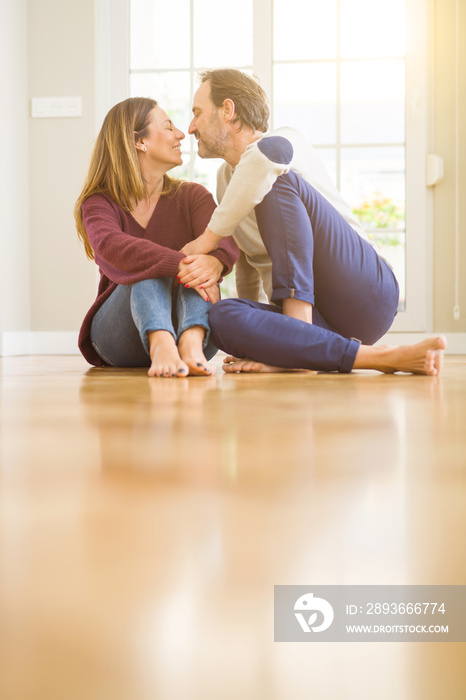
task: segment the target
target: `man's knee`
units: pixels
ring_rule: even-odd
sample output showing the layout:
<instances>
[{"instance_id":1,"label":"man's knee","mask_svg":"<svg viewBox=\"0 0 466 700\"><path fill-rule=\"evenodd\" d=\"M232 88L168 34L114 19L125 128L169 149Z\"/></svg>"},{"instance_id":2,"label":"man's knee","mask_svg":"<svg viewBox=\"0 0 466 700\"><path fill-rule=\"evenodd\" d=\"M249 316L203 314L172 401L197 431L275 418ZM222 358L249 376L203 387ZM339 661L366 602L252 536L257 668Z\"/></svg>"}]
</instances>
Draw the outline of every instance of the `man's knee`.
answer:
<instances>
[{"instance_id":1,"label":"man's knee","mask_svg":"<svg viewBox=\"0 0 466 700\"><path fill-rule=\"evenodd\" d=\"M232 303L236 300L230 299L225 299L219 301L210 308L209 315L209 324L212 329L219 328L223 327L228 320L231 311Z\"/></svg>"}]
</instances>

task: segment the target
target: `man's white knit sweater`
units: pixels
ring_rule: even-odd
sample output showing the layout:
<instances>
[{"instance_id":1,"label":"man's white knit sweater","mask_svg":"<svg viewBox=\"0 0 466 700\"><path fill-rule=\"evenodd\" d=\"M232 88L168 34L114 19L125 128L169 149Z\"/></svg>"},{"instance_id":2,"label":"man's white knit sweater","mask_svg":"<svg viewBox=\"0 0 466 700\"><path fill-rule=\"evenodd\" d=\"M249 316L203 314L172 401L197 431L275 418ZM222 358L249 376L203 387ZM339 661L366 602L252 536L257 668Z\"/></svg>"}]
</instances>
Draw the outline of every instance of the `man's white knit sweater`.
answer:
<instances>
[{"instance_id":1,"label":"man's white knit sweater","mask_svg":"<svg viewBox=\"0 0 466 700\"><path fill-rule=\"evenodd\" d=\"M272 293L271 259L268 255L258 230L254 209L272 188L277 178L291 170L300 175L325 197L329 202L364 239L368 240L365 232L332 182L316 151L300 133L290 127L283 127L266 133L257 141L248 146L235 169L225 162L217 172L217 197L219 204L209 223L209 229L219 236L233 235L241 252L236 268L237 296L267 303ZM281 146L271 149L265 148L264 139L277 136L289 143L274 139Z\"/></svg>"}]
</instances>

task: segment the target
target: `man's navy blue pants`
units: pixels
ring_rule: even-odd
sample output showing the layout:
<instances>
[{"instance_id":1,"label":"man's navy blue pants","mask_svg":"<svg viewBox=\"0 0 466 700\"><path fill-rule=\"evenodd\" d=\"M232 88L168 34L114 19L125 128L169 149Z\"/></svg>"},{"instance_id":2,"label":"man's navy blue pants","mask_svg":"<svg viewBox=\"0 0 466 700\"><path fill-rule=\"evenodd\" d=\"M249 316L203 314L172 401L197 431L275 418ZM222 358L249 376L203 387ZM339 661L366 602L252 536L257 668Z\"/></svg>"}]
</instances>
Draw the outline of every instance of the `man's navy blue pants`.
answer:
<instances>
[{"instance_id":1,"label":"man's navy blue pants","mask_svg":"<svg viewBox=\"0 0 466 700\"><path fill-rule=\"evenodd\" d=\"M245 299L225 299L215 304L210 311L209 318L213 343L222 350L239 358L247 358L279 367L346 372L351 372L360 343L372 345L384 335L392 324L397 311L399 288L393 271L368 242L363 239L316 189L293 171L278 178L271 191L255 209L259 231L272 262L272 306ZM312 324L282 315L281 304L286 297L307 301L313 305Z\"/></svg>"}]
</instances>

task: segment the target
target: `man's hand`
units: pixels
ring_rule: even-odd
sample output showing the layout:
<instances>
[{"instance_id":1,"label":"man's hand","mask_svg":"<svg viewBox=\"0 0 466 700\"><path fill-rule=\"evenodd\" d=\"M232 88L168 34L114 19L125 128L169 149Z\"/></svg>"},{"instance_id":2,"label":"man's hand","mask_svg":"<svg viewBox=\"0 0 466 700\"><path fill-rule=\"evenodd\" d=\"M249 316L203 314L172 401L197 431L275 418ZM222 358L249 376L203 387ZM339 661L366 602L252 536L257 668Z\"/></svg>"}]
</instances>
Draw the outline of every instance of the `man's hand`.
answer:
<instances>
[{"instance_id":1,"label":"man's hand","mask_svg":"<svg viewBox=\"0 0 466 700\"><path fill-rule=\"evenodd\" d=\"M217 248L221 237L213 233L207 227L203 234L194 240L185 245L181 250L185 255L206 254Z\"/></svg>"},{"instance_id":2,"label":"man's hand","mask_svg":"<svg viewBox=\"0 0 466 700\"><path fill-rule=\"evenodd\" d=\"M209 287L216 283L220 277L223 271L223 265L218 259L213 256L207 255L189 255L179 263L179 268L178 279L181 284L191 287L199 287L197 286Z\"/></svg>"},{"instance_id":3,"label":"man's hand","mask_svg":"<svg viewBox=\"0 0 466 700\"><path fill-rule=\"evenodd\" d=\"M208 300L214 305L216 303L220 300L220 292L219 285L215 284L207 288L204 288L208 296Z\"/></svg>"}]
</instances>

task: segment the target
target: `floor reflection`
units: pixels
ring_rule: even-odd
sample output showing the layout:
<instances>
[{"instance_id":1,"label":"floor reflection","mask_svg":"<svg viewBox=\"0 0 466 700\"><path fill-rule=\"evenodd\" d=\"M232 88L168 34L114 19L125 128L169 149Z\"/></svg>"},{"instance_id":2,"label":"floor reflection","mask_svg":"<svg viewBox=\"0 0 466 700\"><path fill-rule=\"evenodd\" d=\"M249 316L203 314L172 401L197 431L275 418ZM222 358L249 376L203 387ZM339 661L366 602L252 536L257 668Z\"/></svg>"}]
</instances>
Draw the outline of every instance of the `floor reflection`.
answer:
<instances>
[{"instance_id":1,"label":"floor reflection","mask_svg":"<svg viewBox=\"0 0 466 700\"><path fill-rule=\"evenodd\" d=\"M436 645L283 645L273 643L273 585L278 584L327 584L463 583L466 566L460 533L464 531L466 372L453 366L443 379L387 377L364 371L347 376L222 376L176 380L150 380L143 371L75 370L71 361L57 377L56 360L42 361L38 372L21 375L20 364L2 390L2 534L0 592L2 697L41 700L47 698L138 700L218 700L302 700L311 696L328 700L458 698L466 680L460 645L450 654Z\"/></svg>"}]
</instances>

